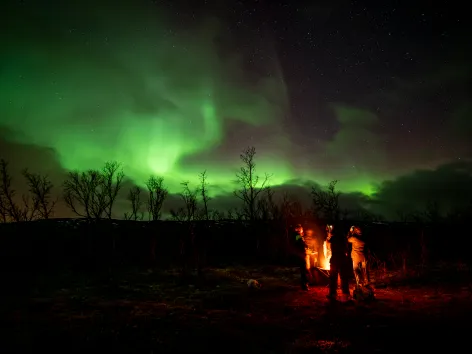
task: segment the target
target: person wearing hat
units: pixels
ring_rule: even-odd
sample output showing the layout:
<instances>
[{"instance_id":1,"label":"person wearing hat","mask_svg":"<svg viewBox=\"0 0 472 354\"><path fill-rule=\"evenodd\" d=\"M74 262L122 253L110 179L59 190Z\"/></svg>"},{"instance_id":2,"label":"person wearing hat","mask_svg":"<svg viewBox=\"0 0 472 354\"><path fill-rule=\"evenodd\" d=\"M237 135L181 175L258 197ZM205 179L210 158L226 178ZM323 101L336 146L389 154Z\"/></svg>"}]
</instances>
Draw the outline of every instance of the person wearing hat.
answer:
<instances>
[{"instance_id":1,"label":"person wearing hat","mask_svg":"<svg viewBox=\"0 0 472 354\"><path fill-rule=\"evenodd\" d=\"M369 275L367 267L367 259L365 253L365 243L362 239L362 233L361 229L357 226L352 226L349 232L347 237L347 241L351 244L351 257L353 264L353 268L356 282L357 286L364 286L368 285L369 281Z\"/></svg>"},{"instance_id":2,"label":"person wearing hat","mask_svg":"<svg viewBox=\"0 0 472 354\"><path fill-rule=\"evenodd\" d=\"M301 289L305 291L309 290L308 281L308 274L309 270L307 268L307 262L306 264L308 246L305 239L305 233L303 228L301 224L297 224L294 229L295 243L295 252L297 259L298 266L300 270L300 281Z\"/></svg>"},{"instance_id":3,"label":"person wearing hat","mask_svg":"<svg viewBox=\"0 0 472 354\"><path fill-rule=\"evenodd\" d=\"M357 300L372 300L375 298L374 291L370 284L367 260L365 249L365 242L362 238L362 232L359 226L352 226L347 236L347 240L351 245L351 256L356 283L355 289L353 293L353 298Z\"/></svg>"}]
</instances>

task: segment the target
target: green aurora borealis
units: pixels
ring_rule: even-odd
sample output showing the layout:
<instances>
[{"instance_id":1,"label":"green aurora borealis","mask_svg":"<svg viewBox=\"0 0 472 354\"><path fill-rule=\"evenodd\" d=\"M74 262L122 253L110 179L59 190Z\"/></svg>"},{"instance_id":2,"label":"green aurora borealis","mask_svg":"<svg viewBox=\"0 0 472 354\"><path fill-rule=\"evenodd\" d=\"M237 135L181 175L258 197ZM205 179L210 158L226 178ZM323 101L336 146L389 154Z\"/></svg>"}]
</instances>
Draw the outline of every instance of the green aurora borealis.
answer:
<instances>
[{"instance_id":1,"label":"green aurora borealis","mask_svg":"<svg viewBox=\"0 0 472 354\"><path fill-rule=\"evenodd\" d=\"M259 174L272 173L271 184L276 185L292 180L302 183L308 179L324 184L335 178L343 180L339 185L341 190L370 192L376 177L367 171L345 174L349 168L339 164L336 173L321 166L311 166L308 161L298 166L292 162L299 161L296 145L284 130L283 123L289 115L289 97L275 56L267 66L272 68L269 76L248 76L244 70L244 56L233 52L222 56L214 42L225 33L215 21L201 22L185 32L163 21L156 22L154 18L145 18L146 9L135 9L141 21L126 21L124 11L113 13L105 22L95 13L74 16L80 9L71 7L63 11L60 25L52 25L51 15L44 13L43 24L50 23L46 31L25 30L20 37L9 42L9 54L2 58L0 109L2 126L10 131L9 140L53 148L65 170L99 168L107 159L122 162L126 175L138 184L143 184L150 174L162 175L171 192L177 192L181 181L197 181L198 174L206 169L215 193L232 191L234 175L240 165L239 152L250 144L257 148L257 169ZM234 123L244 127L241 136L232 137L237 143L215 157L211 153L225 144ZM351 114L347 107L338 112L339 118ZM340 154L335 148L326 146L326 154ZM203 155L199 163L186 161L196 155ZM13 24L19 28L25 24L18 20ZM346 139L341 131L334 139ZM94 33L83 30L84 22Z\"/></svg>"}]
</instances>

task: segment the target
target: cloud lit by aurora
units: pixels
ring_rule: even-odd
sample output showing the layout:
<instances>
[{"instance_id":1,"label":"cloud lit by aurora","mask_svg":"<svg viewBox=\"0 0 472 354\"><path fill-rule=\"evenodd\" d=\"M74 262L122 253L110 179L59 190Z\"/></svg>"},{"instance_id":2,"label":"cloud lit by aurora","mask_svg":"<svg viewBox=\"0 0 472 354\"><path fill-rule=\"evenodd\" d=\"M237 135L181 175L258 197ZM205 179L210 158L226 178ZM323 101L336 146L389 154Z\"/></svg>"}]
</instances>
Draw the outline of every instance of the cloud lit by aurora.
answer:
<instances>
[{"instance_id":1,"label":"cloud lit by aurora","mask_svg":"<svg viewBox=\"0 0 472 354\"><path fill-rule=\"evenodd\" d=\"M14 43L15 49L4 63L1 82L3 95L1 99L2 123L14 133L11 139L54 148L64 169L83 169L101 166L104 160L117 160L123 163L128 175L138 182L152 173L183 179L189 178L195 171L188 171L178 161L183 157L211 149L225 138L225 124L230 120L242 121L253 127L278 123L284 108L269 103L271 99L285 101L283 97L270 97L279 94L276 87L283 85L281 78L263 78L255 85L245 85L237 74L237 64L234 60L224 61L219 58L213 42L217 31L205 23L189 33L179 33L168 30L164 24L151 21L137 25L134 32L121 26L121 31L116 33L116 24L121 22L118 15L107 20L111 27L96 19L94 36L83 35L79 24L72 30L62 32L48 45L33 45L39 33L30 33L20 42ZM84 23L89 27L95 18L81 14ZM228 174L212 171L222 182ZM63 22L68 23L74 19L62 16ZM139 31L146 28L144 37Z\"/></svg>"},{"instance_id":2,"label":"cloud lit by aurora","mask_svg":"<svg viewBox=\"0 0 472 354\"><path fill-rule=\"evenodd\" d=\"M238 153L249 144L257 147L258 172L273 174L271 184L281 184L290 180L314 179L322 183L345 176L330 176L323 172L323 165L315 169L306 162L305 168L295 167L290 158L297 151L281 123L288 119L289 105L282 74L275 68L268 76L248 75L245 71L246 60L243 53L220 52L215 42L232 39L215 20L196 23L183 30L169 24L164 14L160 14L161 21L156 21L155 9L135 5L107 13L105 6L89 14L79 7L59 8L57 13L43 12L35 30L24 31L20 40L11 41L9 54L3 58L1 90L7 94L0 97L1 124L10 131L9 140L53 148L63 168L68 170L98 168L107 160L116 160L123 163L127 176L140 184L151 174L164 175L169 188L175 192L182 180L195 181L201 171L207 169L212 182L226 192L233 188L234 173L240 164ZM360 174L345 180L339 187L349 190L359 189L368 190L369 176ZM335 141L323 148L338 155L340 146ZM346 109L337 113L341 119L350 114ZM275 56L269 67L278 67ZM197 155L201 157L197 163L191 161ZM20 27L24 24L19 21L12 24Z\"/></svg>"}]
</instances>

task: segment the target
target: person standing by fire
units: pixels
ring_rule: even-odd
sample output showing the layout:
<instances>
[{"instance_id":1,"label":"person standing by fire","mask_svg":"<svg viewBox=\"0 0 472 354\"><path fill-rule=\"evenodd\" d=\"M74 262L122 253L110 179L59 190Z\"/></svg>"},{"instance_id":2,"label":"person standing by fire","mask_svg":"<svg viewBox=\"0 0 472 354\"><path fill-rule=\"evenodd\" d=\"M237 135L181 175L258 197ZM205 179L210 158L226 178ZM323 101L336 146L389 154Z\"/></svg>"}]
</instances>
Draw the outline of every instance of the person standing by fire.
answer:
<instances>
[{"instance_id":1,"label":"person standing by fire","mask_svg":"<svg viewBox=\"0 0 472 354\"><path fill-rule=\"evenodd\" d=\"M319 284L318 273L315 268L319 267L319 243L312 227L311 227L304 231L304 239L307 246L306 249L305 263L307 271L309 275L309 279L310 285L315 285Z\"/></svg>"},{"instance_id":2,"label":"person standing by fire","mask_svg":"<svg viewBox=\"0 0 472 354\"><path fill-rule=\"evenodd\" d=\"M305 233L303 228L301 224L297 224L294 229L295 239L295 252L297 259L298 264L300 271L300 283L302 290L309 291L308 282L308 271L306 262L308 245L305 239Z\"/></svg>"},{"instance_id":3,"label":"person standing by fire","mask_svg":"<svg viewBox=\"0 0 472 354\"><path fill-rule=\"evenodd\" d=\"M353 264L353 268L357 287L365 287L370 283L369 274L367 266L367 258L365 254L365 243L362 239L362 233L361 229L357 226L352 226L347 236L347 240L352 246L351 252L351 256Z\"/></svg>"},{"instance_id":4,"label":"person standing by fire","mask_svg":"<svg viewBox=\"0 0 472 354\"><path fill-rule=\"evenodd\" d=\"M326 232L327 230L327 237L326 242L331 254L330 261L329 290L328 300L337 300L338 275L341 279L341 288L343 301L347 301L350 297L349 286L349 261L347 251L347 243L345 237L341 235L333 225L327 225Z\"/></svg>"}]
</instances>

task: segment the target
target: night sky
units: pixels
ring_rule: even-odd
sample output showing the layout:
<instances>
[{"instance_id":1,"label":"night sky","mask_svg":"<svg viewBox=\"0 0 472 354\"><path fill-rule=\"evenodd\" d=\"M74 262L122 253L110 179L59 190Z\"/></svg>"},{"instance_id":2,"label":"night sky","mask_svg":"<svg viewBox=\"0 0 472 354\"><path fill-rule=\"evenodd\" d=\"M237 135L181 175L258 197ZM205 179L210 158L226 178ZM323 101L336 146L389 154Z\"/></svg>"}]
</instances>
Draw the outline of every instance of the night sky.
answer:
<instances>
[{"instance_id":1,"label":"night sky","mask_svg":"<svg viewBox=\"0 0 472 354\"><path fill-rule=\"evenodd\" d=\"M110 159L123 163L129 187L133 182L142 186L150 174L161 175L172 193L178 193L181 181L197 182L198 174L206 169L215 197L213 207L229 208L237 202L228 196L234 188L234 175L240 165L239 154L246 146L256 146L257 173L272 173L271 183L279 192L286 191L308 203L310 186L338 179L345 208L364 208L393 219L400 210L408 212L423 208L430 202L438 202L444 212L472 201L472 149L471 56L469 16L466 2L424 1L130 1L6 1L1 2L0 110L0 155L10 162L18 192L25 186L16 172L25 167L50 175L57 187L55 192L58 196L65 170L98 168ZM125 190L115 216L120 217L125 209ZM55 216L65 216L69 213L59 206ZM171 195L167 208L178 200Z\"/></svg>"}]
</instances>

